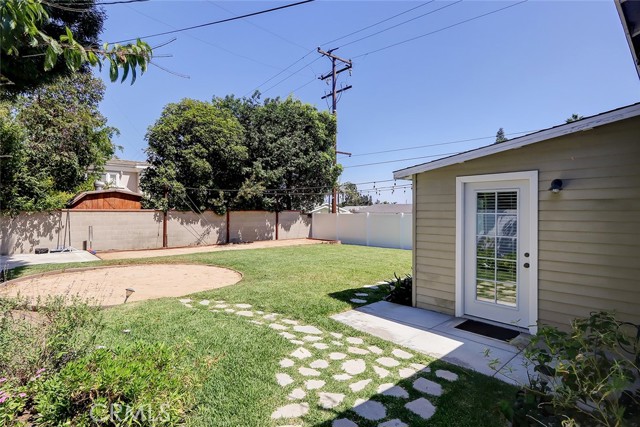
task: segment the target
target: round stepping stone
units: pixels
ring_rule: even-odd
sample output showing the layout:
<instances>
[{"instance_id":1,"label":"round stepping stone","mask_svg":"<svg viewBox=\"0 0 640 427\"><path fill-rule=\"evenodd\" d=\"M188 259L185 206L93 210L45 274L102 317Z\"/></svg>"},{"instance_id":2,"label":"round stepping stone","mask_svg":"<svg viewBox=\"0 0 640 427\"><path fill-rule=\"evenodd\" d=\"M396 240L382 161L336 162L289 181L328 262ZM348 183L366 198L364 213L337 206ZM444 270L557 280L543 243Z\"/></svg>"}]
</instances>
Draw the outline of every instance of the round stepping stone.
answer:
<instances>
[{"instance_id":1,"label":"round stepping stone","mask_svg":"<svg viewBox=\"0 0 640 427\"><path fill-rule=\"evenodd\" d=\"M416 370L409 368L403 368L399 370L399 376L404 379L409 378L416 374L417 372Z\"/></svg>"},{"instance_id":2,"label":"round stepping stone","mask_svg":"<svg viewBox=\"0 0 640 427\"><path fill-rule=\"evenodd\" d=\"M383 350L376 346L369 346L367 347L369 351L375 354L379 354L378 355L383 353Z\"/></svg>"},{"instance_id":3,"label":"round stepping stone","mask_svg":"<svg viewBox=\"0 0 640 427\"><path fill-rule=\"evenodd\" d=\"M296 388L288 394L287 398L290 400L298 400L302 399L306 397L306 393L303 389L299 388Z\"/></svg>"},{"instance_id":4,"label":"round stepping stone","mask_svg":"<svg viewBox=\"0 0 640 427\"><path fill-rule=\"evenodd\" d=\"M185 303L184 306L188 308L194 308L192 307L194 306L189 303Z\"/></svg>"},{"instance_id":5,"label":"round stepping stone","mask_svg":"<svg viewBox=\"0 0 640 427\"><path fill-rule=\"evenodd\" d=\"M444 379L448 381L455 381L458 379L458 375L452 372L445 370L437 370L435 373L437 377Z\"/></svg>"},{"instance_id":6,"label":"round stepping stone","mask_svg":"<svg viewBox=\"0 0 640 427\"><path fill-rule=\"evenodd\" d=\"M280 324L274 323L273 323L268 326L272 328L272 329L279 330L287 330L288 328L289 327Z\"/></svg>"},{"instance_id":7,"label":"round stepping stone","mask_svg":"<svg viewBox=\"0 0 640 427\"><path fill-rule=\"evenodd\" d=\"M352 377L351 375L345 374L338 374L333 376L333 378L337 381L346 381L351 379Z\"/></svg>"},{"instance_id":8,"label":"round stepping stone","mask_svg":"<svg viewBox=\"0 0 640 427\"><path fill-rule=\"evenodd\" d=\"M300 340L296 340L292 339L293 340L289 340L292 344L299 345L304 345L305 343L305 342Z\"/></svg>"},{"instance_id":9,"label":"round stepping stone","mask_svg":"<svg viewBox=\"0 0 640 427\"><path fill-rule=\"evenodd\" d=\"M389 421L388 421L381 424L380 423L378 427L408 427L408 425L400 420L398 419L394 419Z\"/></svg>"},{"instance_id":10,"label":"round stepping stone","mask_svg":"<svg viewBox=\"0 0 640 427\"><path fill-rule=\"evenodd\" d=\"M409 398L409 393L403 388L392 383L386 383L380 385L377 390L377 393L386 396L402 398Z\"/></svg>"},{"instance_id":11,"label":"round stepping stone","mask_svg":"<svg viewBox=\"0 0 640 427\"><path fill-rule=\"evenodd\" d=\"M278 334L280 335L287 339L293 339L297 338L296 335L292 334L288 332L282 332Z\"/></svg>"},{"instance_id":12,"label":"round stepping stone","mask_svg":"<svg viewBox=\"0 0 640 427\"><path fill-rule=\"evenodd\" d=\"M295 331L307 334L318 335L322 334L322 331L321 331L317 328L313 326L294 326L294 328L293 328Z\"/></svg>"},{"instance_id":13,"label":"round stepping stone","mask_svg":"<svg viewBox=\"0 0 640 427\"><path fill-rule=\"evenodd\" d=\"M383 366L388 367L395 367L399 365L400 363L396 360L392 358L387 357L383 357L378 359L377 358L376 362Z\"/></svg>"},{"instance_id":14,"label":"round stepping stone","mask_svg":"<svg viewBox=\"0 0 640 427\"><path fill-rule=\"evenodd\" d=\"M389 371L384 368L376 366L373 367L373 368L380 378L383 378L387 377L390 373Z\"/></svg>"},{"instance_id":15,"label":"round stepping stone","mask_svg":"<svg viewBox=\"0 0 640 427\"><path fill-rule=\"evenodd\" d=\"M349 337L345 339L348 343L356 345L360 345L364 343L364 342L361 338L353 337Z\"/></svg>"},{"instance_id":16,"label":"round stepping stone","mask_svg":"<svg viewBox=\"0 0 640 427\"><path fill-rule=\"evenodd\" d=\"M215 300L214 302L218 304L222 304L226 302L227 301L221 300Z\"/></svg>"},{"instance_id":17,"label":"round stepping stone","mask_svg":"<svg viewBox=\"0 0 640 427\"><path fill-rule=\"evenodd\" d=\"M307 390L313 390L322 388L326 383L324 382L326 381L318 380L308 380L304 383Z\"/></svg>"},{"instance_id":18,"label":"round stepping stone","mask_svg":"<svg viewBox=\"0 0 640 427\"><path fill-rule=\"evenodd\" d=\"M235 313L236 310L231 308L227 308L226 310L225 308L225 312L231 313Z\"/></svg>"},{"instance_id":19,"label":"round stepping stone","mask_svg":"<svg viewBox=\"0 0 640 427\"><path fill-rule=\"evenodd\" d=\"M312 335L308 335L303 337L303 340L312 342L313 341L318 341L322 340L322 337Z\"/></svg>"},{"instance_id":20,"label":"round stepping stone","mask_svg":"<svg viewBox=\"0 0 640 427\"><path fill-rule=\"evenodd\" d=\"M297 349L292 353L291 352L291 356L298 359L305 359L311 357L312 355L310 351L302 347L301 347Z\"/></svg>"},{"instance_id":21,"label":"round stepping stone","mask_svg":"<svg viewBox=\"0 0 640 427\"><path fill-rule=\"evenodd\" d=\"M348 419L344 418L342 419L338 419L333 421L332 423L332 427L358 427L358 425L354 422Z\"/></svg>"},{"instance_id":22,"label":"round stepping stone","mask_svg":"<svg viewBox=\"0 0 640 427\"><path fill-rule=\"evenodd\" d=\"M320 376L320 372L314 369L309 368L305 367L300 367L298 370L298 371L301 375L309 377L312 376Z\"/></svg>"},{"instance_id":23,"label":"round stepping stone","mask_svg":"<svg viewBox=\"0 0 640 427\"><path fill-rule=\"evenodd\" d=\"M329 364L329 362L322 360L318 359L320 360L316 360L310 364L310 367L316 369L324 369L328 368Z\"/></svg>"},{"instance_id":24,"label":"round stepping stone","mask_svg":"<svg viewBox=\"0 0 640 427\"><path fill-rule=\"evenodd\" d=\"M368 354L369 352L370 351L361 348L355 347L349 347L347 350L349 353L361 355Z\"/></svg>"},{"instance_id":25,"label":"round stepping stone","mask_svg":"<svg viewBox=\"0 0 640 427\"><path fill-rule=\"evenodd\" d=\"M342 369L347 373L351 375L357 375L363 373L366 369L366 365L363 359L357 359L355 360L351 360L345 361L342 365Z\"/></svg>"},{"instance_id":26,"label":"round stepping stone","mask_svg":"<svg viewBox=\"0 0 640 427\"><path fill-rule=\"evenodd\" d=\"M276 410L271 416L272 419L292 418L296 418L301 417L305 415L309 412L309 403L300 403L298 404L292 404L281 407Z\"/></svg>"},{"instance_id":27,"label":"round stepping stone","mask_svg":"<svg viewBox=\"0 0 640 427\"><path fill-rule=\"evenodd\" d=\"M290 359L286 358L284 359L282 359L279 363L280 367L287 368L285 367L290 367L294 366L294 361Z\"/></svg>"},{"instance_id":28,"label":"round stepping stone","mask_svg":"<svg viewBox=\"0 0 640 427\"><path fill-rule=\"evenodd\" d=\"M220 310L214 309L210 309L211 312L220 312ZM258 322L258 324L263 324L262 322ZM257 321L251 321L255 323Z\"/></svg>"},{"instance_id":29,"label":"round stepping stone","mask_svg":"<svg viewBox=\"0 0 640 427\"><path fill-rule=\"evenodd\" d=\"M207 306L211 303L210 302L209 300L203 300L199 302L200 305Z\"/></svg>"},{"instance_id":30,"label":"round stepping stone","mask_svg":"<svg viewBox=\"0 0 640 427\"><path fill-rule=\"evenodd\" d=\"M339 333L331 332L330 335L331 335L335 338L340 339L343 337L343 334Z\"/></svg>"},{"instance_id":31,"label":"round stepping stone","mask_svg":"<svg viewBox=\"0 0 640 427\"><path fill-rule=\"evenodd\" d=\"M276 375L276 379L279 385L283 387L284 387L294 382L294 381L290 375L285 373L277 373Z\"/></svg>"},{"instance_id":32,"label":"round stepping stone","mask_svg":"<svg viewBox=\"0 0 640 427\"><path fill-rule=\"evenodd\" d=\"M342 360L346 358L347 356L346 354L338 352L333 352L329 354L329 358L332 360Z\"/></svg>"},{"instance_id":33,"label":"round stepping stone","mask_svg":"<svg viewBox=\"0 0 640 427\"><path fill-rule=\"evenodd\" d=\"M213 306L214 308L221 309L227 308L228 306L227 304L219 303L221 304L217 304Z\"/></svg>"},{"instance_id":34,"label":"round stepping stone","mask_svg":"<svg viewBox=\"0 0 640 427\"><path fill-rule=\"evenodd\" d=\"M383 404L379 402L368 400L359 399L355 401L355 405L352 410L362 417L368 420L372 421L376 421L382 419L386 417L386 409Z\"/></svg>"},{"instance_id":35,"label":"round stepping stone","mask_svg":"<svg viewBox=\"0 0 640 427\"><path fill-rule=\"evenodd\" d=\"M331 409L341 404L345 397L345 394L320 392L318 393L319 399L319 404L322 408L327 409Z\"/></svg>"},{"instance_id":36,"label":"round stepping stone","mask_svg":"<svg viewBox=\"0 0 640 427\"><path fill-rule=\"evenodd\" d=\"M370 295L367 293L356 293L353 295L360 297L366 297Z\"/></svg>"},{"instance_id":37,"label":"round stepping stone","mask_svg":"<svg viewBox=\"0 0 640 427\"><path fill-rule=\"evenodd\" d=\"M294 320L288 319L282 319L281 322L286 324L293 325L298 325L298 322Z\"/></svg>"},{"instance_id":38,"label":"round stepping stone","mask_svg":"<svg viewBox=\"0 0 640 427\"><path fill-rule=\"evenodd\" d=\"M442 388L440 384L436 383L425 378L420 377L413 384L413 388L420 392L425 393L436 396L442 395Z\"/></svg>"},{"instance_id":39,"label":"round stepping stone","mask_svg":"<svg viewBox=\"0 0 640 427\"><path fill-rule=\"evenodd\" d=\"M264 325L264 322L263 322L256 320L252 320L249 322L259 325Z\"/></svg>"},{"instance_id":40,"label":"round stepping stone","mask_svg":"<svg viewBox=\"0 0 640 427\"><path fill-rule=\"evenodd\" d=\"M186 298L188 299L179 299L179 303L180 302L184 304L189 303L193 300Z\"/></svg>"},{"instance_id":41,"label":"round stepping stone","mask_svg":"<svg viewBox=\"0 0 640 427\"><path fill-rule=\"evenodd\" d=\"M258 315L264 315L264 311L260 311L258 310L254 312Z\"/></svg>"},{"instance_id":42,"label":"round stepping stone","mask_svg":"<svg viewBox=\"0 0 640 427\"><path fill-rule=\"evenodd\" d=\"M268 314L263 316L263 317L265 320L269 320L271 321L276 320L277 315L275 314Z\"/></svg>"},{"instance_id":43,"label":"round stepping stone","mask_svg":"<svg viewBox=\"0 0 640 427\"><path fill-rule=\"evenodd\" d=\"M253 312L249 311L239 311L235 313L241 316L248 317L252 317L254 316Z\"/></svg>"},{"instance_id":44,"label":"round stepping stone","mask_svg":"<svg viewBox=\"0 0 640 427\"><path fill-rule=\"evenodd\" d=\"M244 304L240 303L242 304L235 304L236 307L243 309L247 309L252 308L252 305L248 304Z\"/></svg>"},{"instance_id":45,"label":"round stepping stone","mask_svg":"<svg viewBox=\"0 0 640 427\"><path fill-rule=\"evenodd\" d=\"M424 419L428 419L434 415L436 410L436 407L432 405L430 401L424 398L420 398L406 404L405 408Z\"/></svg>"},{"instance_id":46,"label":"round stepping stone","mask_svg":"<svg viewBox=\"0 0 640 427\"><path fill-rule=\"evenodd\" d=\"M313 347L320 350L324 350L329 348L329 346L327 344L323 343L313 343L312 346Z\"/></svg>"},{"instance_id":47,"label":"round stepping stone","mask_svg":"<svg viewBox=\"0 0 640 427\"><path fill-rule=\"evenodd\" d=\"M332 341L332 344L338 346L343 346L344 344L338 341Z\"/></svg>"},{"instance_id":48,"label":"round stepping stone","mask_svg":"<svg viewBox=\"0 0 640 427\"><path fill-rule=\"evenodd\" d=\"M368 302L367 300L356 298L351 298L350 301L357 304L363 304Z\"/></svg>"},{"instance_id":49,"label":"round stepping stone","mask_svg":"<svg viewBox=\"0 0 640 427\"><path fill-rule=\"evenodd\" d=\"M357 392L362 390L373 380L369 379L365 379L367 380L362 380L355 383L350 384L349 387L353 392Z\"/></svg>"},{"instance_id":50,"label":"round stepping stone","mask_svg":"<svg viewBox=\"0 0 640 427\"><path fill-rule=\"evenodd\" d=\"M423 364L414 363L410 365L410 366L418 371L423 372L430 372L430 368Z\"/></svg>"},{"instance_id":51,"label":"round stepping stone","mask_svg":"<svg viewBox=\"0 0 640 427\"><path fill-rule=\"evenodd\" d=\"M413 355L403 350L399 349L394 349L392 352L393 355L398 358L403 359L409 359L413 357Z\"/></svg>"}]
</instances>

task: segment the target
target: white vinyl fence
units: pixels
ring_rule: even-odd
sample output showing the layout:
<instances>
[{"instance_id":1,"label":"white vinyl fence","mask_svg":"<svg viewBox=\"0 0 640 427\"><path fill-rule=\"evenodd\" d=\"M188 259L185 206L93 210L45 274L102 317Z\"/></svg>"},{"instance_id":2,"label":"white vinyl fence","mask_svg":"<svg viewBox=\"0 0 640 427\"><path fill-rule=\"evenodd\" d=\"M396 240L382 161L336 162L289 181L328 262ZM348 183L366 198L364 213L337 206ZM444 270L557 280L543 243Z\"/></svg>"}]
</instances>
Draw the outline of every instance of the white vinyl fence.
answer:
<instances>
[{"instance_id":1,"label":"white vinyl fence","mask_svg":"<svg viewBox=\"0 0 640 427\"><path fill-rule=\"evenodd\" d=\"M412 249L412 214L385 214L379 213L343 214L331 214L315 213L312 219L312 237L317 239L338 240L346 244L405 249Z\"/></svg>"}]
</instances>

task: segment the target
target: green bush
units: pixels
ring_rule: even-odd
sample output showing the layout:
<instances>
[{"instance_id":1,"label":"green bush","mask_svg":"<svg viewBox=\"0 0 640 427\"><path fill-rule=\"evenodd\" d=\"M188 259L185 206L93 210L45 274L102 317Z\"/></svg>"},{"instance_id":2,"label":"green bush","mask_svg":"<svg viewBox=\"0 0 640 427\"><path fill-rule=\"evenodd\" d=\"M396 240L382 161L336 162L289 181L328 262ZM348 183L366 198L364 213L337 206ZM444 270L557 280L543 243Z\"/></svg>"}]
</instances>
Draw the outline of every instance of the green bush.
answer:
<instances>
[{"instance_id":1,"label":"green bush","mask_svg":"<svg viewBox=\"0 0 640 427\"><path fill-rule=\"evenodd\" d=\"M386 282L384 286L388 294L383 298L387 301L399 304L410 306L412 305L412 275L407 275L404 277L398 277L394 272L394 279Z\"/></svg>"}]
</instances>

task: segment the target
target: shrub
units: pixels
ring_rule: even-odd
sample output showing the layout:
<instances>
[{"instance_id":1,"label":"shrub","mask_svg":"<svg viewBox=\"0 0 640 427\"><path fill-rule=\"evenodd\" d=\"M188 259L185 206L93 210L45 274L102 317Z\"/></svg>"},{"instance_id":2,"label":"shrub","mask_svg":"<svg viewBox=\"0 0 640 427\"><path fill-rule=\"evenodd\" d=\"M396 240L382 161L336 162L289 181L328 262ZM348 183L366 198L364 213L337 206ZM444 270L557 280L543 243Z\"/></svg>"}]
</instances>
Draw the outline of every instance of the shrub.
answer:
<instances>
[{"instance_id":1,"label":"shrub","mask_svg":"<svg viewBox=\"0 0 640 427\"><path fill-rule=\"evenodd\" d=\"M398 277L394 272L394 279L386 282L385 286L388 293L384 298L387 301L399 304L410 306L412 305L412 275L407 275L404 277Z\"/></svg>"}]
</instances>

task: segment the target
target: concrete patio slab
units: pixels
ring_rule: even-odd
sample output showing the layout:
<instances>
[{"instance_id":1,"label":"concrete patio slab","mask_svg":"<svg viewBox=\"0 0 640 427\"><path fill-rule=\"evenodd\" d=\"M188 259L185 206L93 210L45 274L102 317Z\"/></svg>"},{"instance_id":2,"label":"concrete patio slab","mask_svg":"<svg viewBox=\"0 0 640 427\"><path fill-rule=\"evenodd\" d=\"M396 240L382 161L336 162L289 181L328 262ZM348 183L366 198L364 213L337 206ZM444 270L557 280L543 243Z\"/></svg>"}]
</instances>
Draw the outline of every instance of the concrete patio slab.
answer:
<instances>
[{"instance_id":1,"label":"concrete patio slab","mask_svg":"<svg viewBox=\"0 0 640 427\"><path fill-rule=\"evenodd\" d=\"M4 255L0 256L0 268L12 269L17 267L30 265L47 264L73 263L78 262L85 262L100 261L100 258L86 251L80 250L76 250L68 252L58 252L42 254L26 254Z\"/></svg>"},{"instance_id":2,"label":"concrete patio slab","mask_svg":"<svg viewBox=\"0 0 640 427\"><path fill-rule=\"evenodd\" d=\"M527 372L520 349L505 342L458 330L454 327L463 320L430 311L382 301L332 316L333 319L359 330L456 365L511 383L527 383ZM493 368L488 365L494 360L498 360Z\"/></svg>"}]
</instances>

